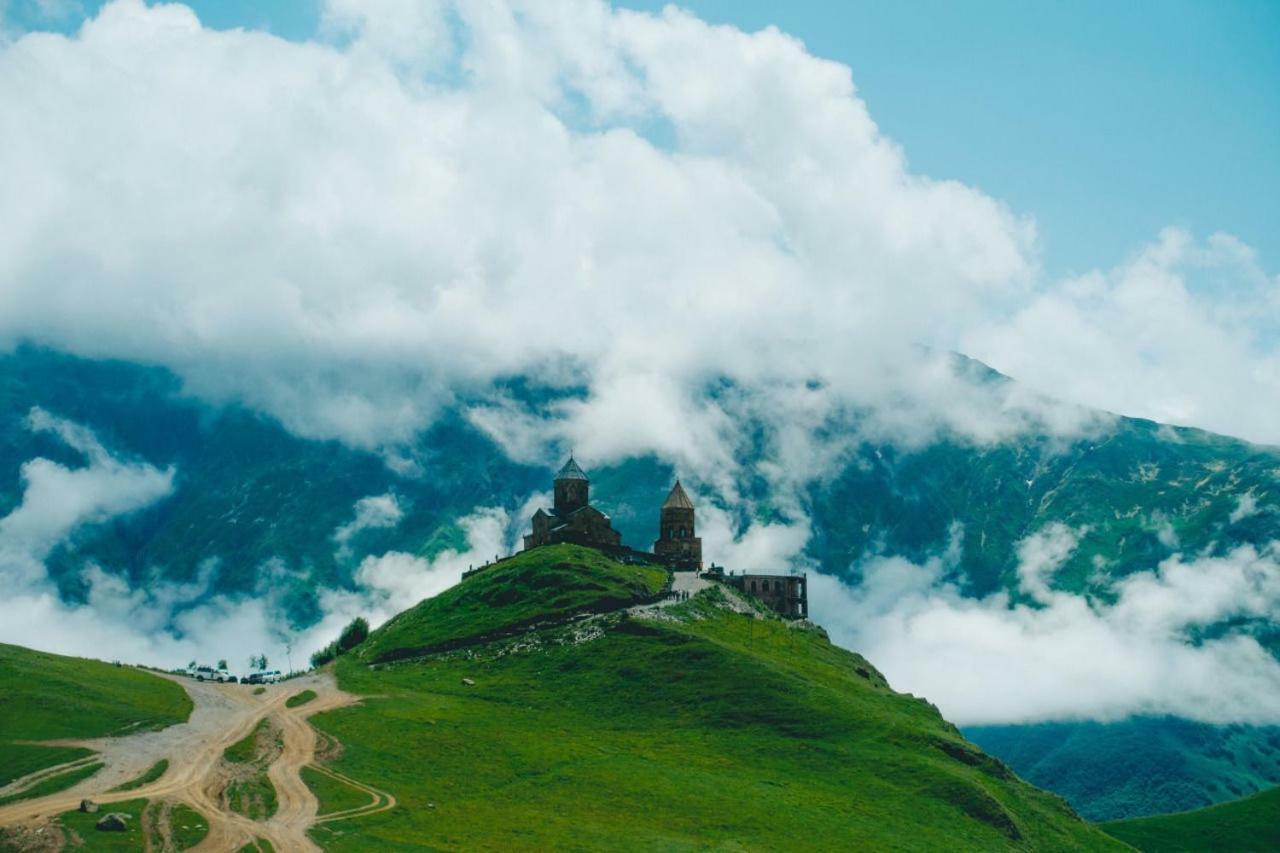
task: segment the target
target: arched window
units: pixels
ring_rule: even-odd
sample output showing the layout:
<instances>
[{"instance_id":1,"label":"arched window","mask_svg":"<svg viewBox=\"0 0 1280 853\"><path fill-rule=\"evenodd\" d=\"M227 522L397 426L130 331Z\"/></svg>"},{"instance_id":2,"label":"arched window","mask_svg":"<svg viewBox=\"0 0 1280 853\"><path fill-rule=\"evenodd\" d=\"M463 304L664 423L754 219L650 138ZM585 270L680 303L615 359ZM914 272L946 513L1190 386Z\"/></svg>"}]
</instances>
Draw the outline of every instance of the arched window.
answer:
<instances>
[{"instance_id":1,"label":"arched window","mask_svg":"<svg viewBox=\"0 0 1280 853\"><path fill-rule=\"evenodd\" d=\"M757 582L753 580L752 582L751 580L751 590L754 594L757 590Z\"/></svg>"}]
</instances>

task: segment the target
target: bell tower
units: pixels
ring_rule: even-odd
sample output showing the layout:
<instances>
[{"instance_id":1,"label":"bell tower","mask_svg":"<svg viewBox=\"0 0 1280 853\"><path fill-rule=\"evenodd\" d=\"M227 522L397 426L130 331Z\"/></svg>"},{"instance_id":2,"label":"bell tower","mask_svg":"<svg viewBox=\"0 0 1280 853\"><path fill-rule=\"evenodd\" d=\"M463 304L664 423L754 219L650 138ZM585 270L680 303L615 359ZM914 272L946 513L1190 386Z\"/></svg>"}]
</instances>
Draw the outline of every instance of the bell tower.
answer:
<instances>
[{"instance_id":1,"label":"bell tower","mask_svg":"<svg viewBox=\"0 0 1280 853\"><path fill-rule=\"evenodd\" d=\"M562 518L572 512L589 504L589 478L571 456L556 476L554 482L554 509L556 514Z\"/></svg>"},{"instance_id":2,"label":"bell tower","mask_svg":"<svg viewBox=\"0 0 1280 853\"><path fill-rule=\"evenodd\" d=\"M702 567L701 539L696 536L694 505L678 480L661 507L659 537L654 544L654 554L676 570L700 571Z\"/></svg>"}]
</instances>

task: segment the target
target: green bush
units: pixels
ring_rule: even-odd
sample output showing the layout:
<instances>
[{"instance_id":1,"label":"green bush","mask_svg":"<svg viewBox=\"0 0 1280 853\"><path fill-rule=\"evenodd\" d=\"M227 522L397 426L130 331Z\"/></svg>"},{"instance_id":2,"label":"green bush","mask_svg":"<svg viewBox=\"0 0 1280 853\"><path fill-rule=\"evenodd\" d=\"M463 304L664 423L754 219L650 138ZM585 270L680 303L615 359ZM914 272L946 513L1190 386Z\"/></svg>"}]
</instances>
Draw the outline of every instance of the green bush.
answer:
<instances>
[{"instance_id":1,"label":"green bush","mask_svg":"<svg viewBox=\"0 0 1280 853\"><path fill-rule=\"evenodd\" d=\"M338 639L313 654L310 659L312 667L319 667L324 665L357 646L367 638L369 633L369 626L367 620L362 617L356 617L341 632Z\"/></svg>"}]
</instances>

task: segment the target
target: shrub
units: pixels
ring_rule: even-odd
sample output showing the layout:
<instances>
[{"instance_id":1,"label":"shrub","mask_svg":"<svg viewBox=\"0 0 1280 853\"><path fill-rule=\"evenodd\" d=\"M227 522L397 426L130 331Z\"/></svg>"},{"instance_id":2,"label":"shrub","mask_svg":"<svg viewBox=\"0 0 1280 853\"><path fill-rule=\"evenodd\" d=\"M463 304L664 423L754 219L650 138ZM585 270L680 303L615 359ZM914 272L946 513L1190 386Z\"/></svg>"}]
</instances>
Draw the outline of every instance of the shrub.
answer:
<instances>
[{"instance_id":1,"label":"shrub","mask_svg":"<svg viewBox=\"0 0 1280 853\"><path fill-rule=\"evenodd\" d=\"M368 637L369 627L367 620L362 617L357 617L343 629L338 639L312 654L310 659L312 667L320 667L330 662L340 655L356 647Z\"/></svg>"},{"instance_id":2,"label":"shrub","mask_svg":"<svg viewBox=\"0 0 1280 853\"><path fill-rule=\"evenodd\" d=\"M340 654L350 650L367 638L369 633L369 624L363 617L357 617L342 630L338 640L338 649Z\"/></svg>"}]
</instances>

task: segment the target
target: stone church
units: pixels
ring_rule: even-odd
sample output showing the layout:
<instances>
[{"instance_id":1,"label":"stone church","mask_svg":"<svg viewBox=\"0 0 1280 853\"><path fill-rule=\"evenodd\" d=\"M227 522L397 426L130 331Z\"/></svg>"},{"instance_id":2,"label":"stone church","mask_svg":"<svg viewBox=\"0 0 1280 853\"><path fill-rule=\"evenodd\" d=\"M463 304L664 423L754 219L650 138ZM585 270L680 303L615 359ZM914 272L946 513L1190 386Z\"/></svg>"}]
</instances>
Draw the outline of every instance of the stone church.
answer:
<instances>
[{"instance_id":1,"label":"stone church","mask_svg":"<svg viewBox=\"0 0 1280 853\"><path fill-rule=\"evenodd\" d=\"M613 529L609 516L589 504L589 478L571 456L557 474L554 481L554 500L552 509L538 508L532 519L532 532L524 537L524 550L548 544L568 543L588 546L610 551L622 549L621 534Z\"/></svg>"},{"instance_id":2,"label":"stone church","mask_svg":"<svg viewBox=\"0 0 1280 853\"><path fill-rule=\"evenodd\" d=\"M622 560L661 564L676 572L703 572L702 541L696 534L694 504L678 479L659 510L659 533L651 554L623 546L620 533L613 528L609 516L589 504L590 479L571 456L554 478L554 499L552 508L539 508L532 517L532 532L524 537L524 550L552 544L567 543L593 547ZM751 594L784 618L798 619L807 618L807 576L727 572L713 563L704 576Z\"/></svg>"},{"instance_id":3,"label":"stone church","mask_svg":"<svg viewBox=\"0 0 1280 853\"><path fill-rule=\"evenodd\" d=\"M609 516L591 505L589 499L589 478L572 456L555 476L553 508L539 508L532 517L532 532L524 537L524 550L548 544L569 543L589 546L621 556L629 556L662 563L676 570L699 571L702 566L701 539L696 536L694 505L680 483L676 482L660 509L659 535L650 554L633 550L623 545L620 533L613 528Z\"/></svg>"}]
</instances>

